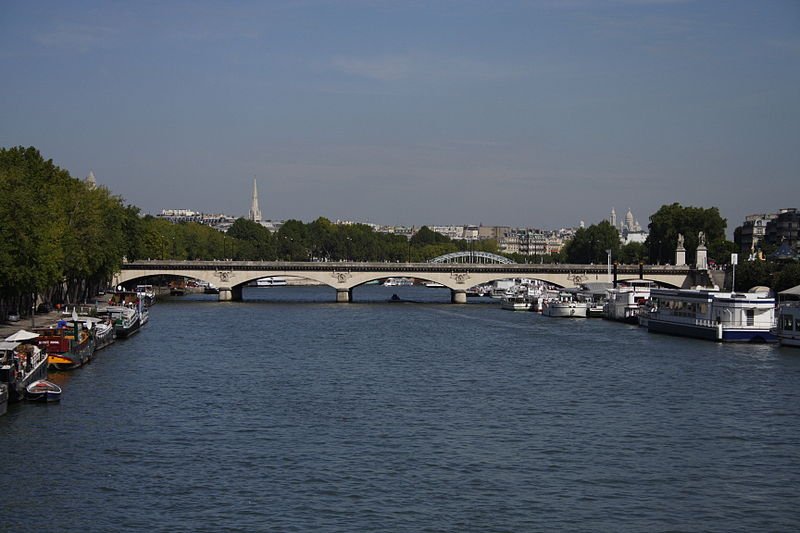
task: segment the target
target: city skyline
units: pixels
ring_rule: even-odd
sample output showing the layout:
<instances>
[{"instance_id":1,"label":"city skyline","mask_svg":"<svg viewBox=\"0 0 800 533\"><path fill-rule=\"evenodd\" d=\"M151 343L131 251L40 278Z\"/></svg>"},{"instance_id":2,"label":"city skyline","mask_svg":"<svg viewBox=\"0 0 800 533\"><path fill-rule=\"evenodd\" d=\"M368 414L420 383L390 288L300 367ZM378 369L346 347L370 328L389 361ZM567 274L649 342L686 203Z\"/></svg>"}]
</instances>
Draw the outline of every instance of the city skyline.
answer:
<instances>
[{"instance_id":1,"label":"city skyline","mask_svg":"<svg viewBox=\"0 0 800 533\"><path fill-rule=\"evenodd\" d=\"M0 23L0 66L10 74L0 89L7 107L0 125L0 146L34 146L78 179L94 172L97 182L150 214L170 206L247 215L254 176L259 182L261 215L266 219L349 219L396 225L457 223L552 228L594 224L607 219L610 207L634 208L641 225L665 203L718 208L728 223L728 236L750 214L796 205L800 107L795 92L800 83L800 3L784 1L766 3L627 0L552 2L444 2L429 6L354 1L335 3L321 1L226 4L207 2L123 5L100 2L7 2Z\"/></svg>"}]
</instances>

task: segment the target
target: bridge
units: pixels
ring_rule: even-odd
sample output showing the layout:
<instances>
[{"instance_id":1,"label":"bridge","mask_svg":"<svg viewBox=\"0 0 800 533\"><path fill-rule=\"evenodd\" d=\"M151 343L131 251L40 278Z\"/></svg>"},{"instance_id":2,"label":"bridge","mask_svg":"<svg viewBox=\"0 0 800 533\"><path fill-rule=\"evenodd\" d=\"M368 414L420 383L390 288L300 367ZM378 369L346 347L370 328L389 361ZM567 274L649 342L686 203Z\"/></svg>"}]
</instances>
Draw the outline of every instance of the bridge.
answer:
<instances>
[{"instance_id":1,"label":"bridge","mask_svg":"<svg viewBox=\"0 0 800 533\"><path fill-rule=\"evenodd\" d=\"M409 277L439 283L451 290L451 302L466 303L466 293L469 288L502 279L517 278L537 279L562 287L570 287L593 281L612 281L607 265L555 264L525 264L434 262L420 263L351 262L209 261L147 260L126 262L114 279L114 285L134 286L136 281L153 276L174 276L204 281L219 287L219 300L241 300L243 287L253 280L272 276L305 278L335 288L337 302L351 302L353 288L372 281L395 277ZM682 288L695 285L701 271L685 266L637 265L614 266L617 280L647 279L665 286Z\"/></svg>"}]
</instances>

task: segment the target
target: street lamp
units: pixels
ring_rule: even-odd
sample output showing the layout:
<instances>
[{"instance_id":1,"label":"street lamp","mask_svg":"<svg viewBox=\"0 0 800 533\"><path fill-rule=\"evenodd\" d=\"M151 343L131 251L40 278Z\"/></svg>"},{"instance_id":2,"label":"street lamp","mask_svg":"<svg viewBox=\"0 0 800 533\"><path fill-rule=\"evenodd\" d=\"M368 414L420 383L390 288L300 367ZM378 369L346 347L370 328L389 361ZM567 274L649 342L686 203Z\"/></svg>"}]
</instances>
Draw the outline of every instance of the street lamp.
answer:
<instances>
[{"instance_id":1,"label":"street lamp","mask_svg":"<svg viewBox=\"0 0 800 533\"><path fill-rule=\"evenodd\" d=\"M611 254L612 250L610 249L606 249L606 251L608 258L608 272L609 282L613 281L612 280L611 275Z\"/></svg>"}]
</instances>

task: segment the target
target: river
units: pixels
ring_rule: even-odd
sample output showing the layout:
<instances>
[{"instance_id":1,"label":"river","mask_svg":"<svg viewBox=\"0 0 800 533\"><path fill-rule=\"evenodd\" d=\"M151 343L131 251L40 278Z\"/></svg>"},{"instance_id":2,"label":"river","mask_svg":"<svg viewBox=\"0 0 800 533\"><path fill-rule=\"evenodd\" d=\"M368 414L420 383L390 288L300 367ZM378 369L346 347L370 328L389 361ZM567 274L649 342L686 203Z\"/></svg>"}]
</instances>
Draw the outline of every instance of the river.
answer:
<instances>
[{"instance_id":1,"label":"river","mask_svg":"<svg viewBox=\"0 0 800 533\"><path fill-rule=\"evenodd\" d=\"M449 291L441 289L367 286L355 289L353 304L334 304L334 289L315 287L246 289L246 302L216 303L211 295L164 299L151 309L151 321L141 333L101 351L89 366L50 377L65 388L60 404L13 404L0 420L0 449L4 450L0 531L262 531L519 532L565 530L588 531L787 531L800 529L800 351L769 345L733 345L650 334L641 328L595 319L557 319L503 310L481 298L464 305L449 305ZM393 293L421 303L387 303Z\"/></svg>"}]
</instances>

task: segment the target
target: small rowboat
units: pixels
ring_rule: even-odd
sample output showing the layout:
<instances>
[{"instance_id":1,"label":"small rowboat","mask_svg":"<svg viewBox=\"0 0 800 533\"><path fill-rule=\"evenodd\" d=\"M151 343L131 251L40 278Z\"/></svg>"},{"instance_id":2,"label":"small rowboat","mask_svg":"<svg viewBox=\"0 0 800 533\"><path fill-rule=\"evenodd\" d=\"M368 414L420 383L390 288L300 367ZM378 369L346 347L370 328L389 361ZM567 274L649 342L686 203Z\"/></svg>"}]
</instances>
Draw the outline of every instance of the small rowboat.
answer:
<instances>
[{"instance_id":1,"label":"small rowboat","mask_svg":"<svg viewBox=\"0 0 800 533\"><path fill-rule=\"evenodd\" d=\"M28 385L26 389L26 399L32 401L37 401L56 402L60 400L62 389L56 384L46 380L37 380Z\"/></svg>"}]
</instances>

